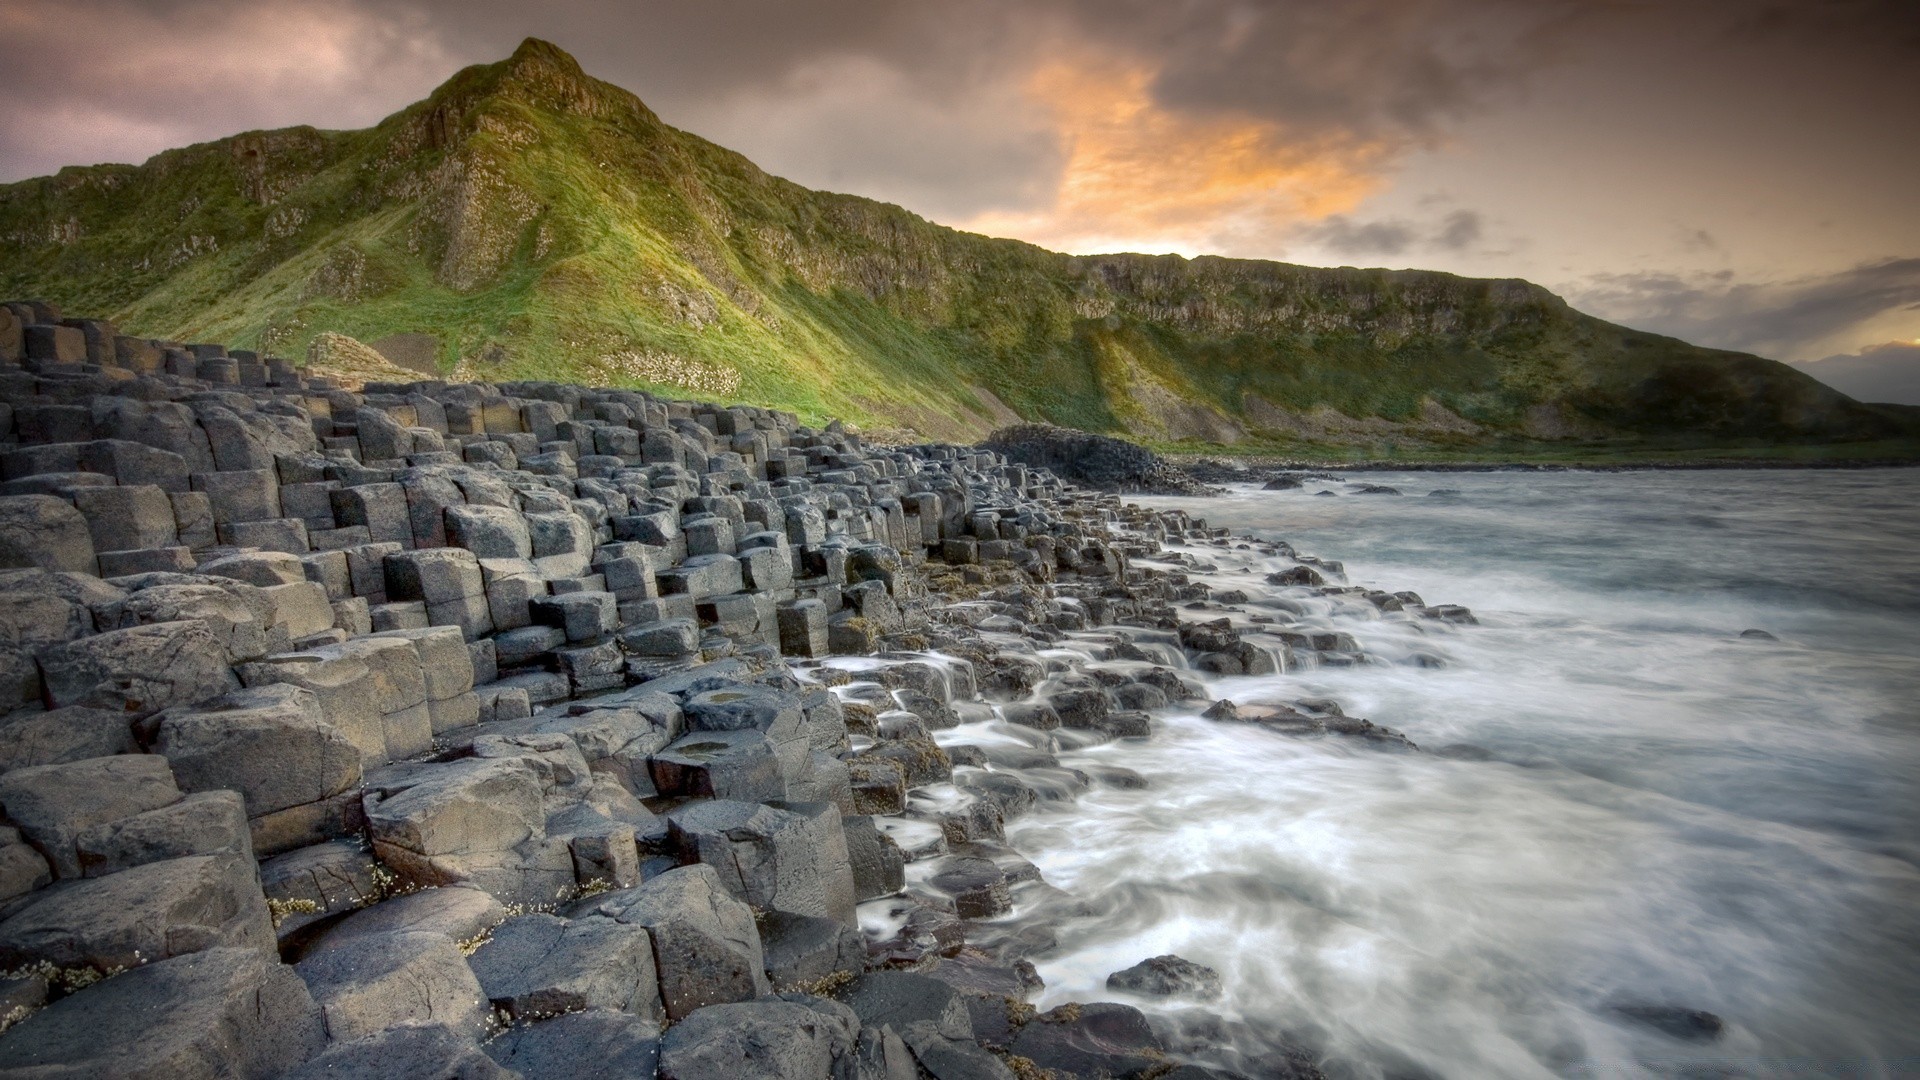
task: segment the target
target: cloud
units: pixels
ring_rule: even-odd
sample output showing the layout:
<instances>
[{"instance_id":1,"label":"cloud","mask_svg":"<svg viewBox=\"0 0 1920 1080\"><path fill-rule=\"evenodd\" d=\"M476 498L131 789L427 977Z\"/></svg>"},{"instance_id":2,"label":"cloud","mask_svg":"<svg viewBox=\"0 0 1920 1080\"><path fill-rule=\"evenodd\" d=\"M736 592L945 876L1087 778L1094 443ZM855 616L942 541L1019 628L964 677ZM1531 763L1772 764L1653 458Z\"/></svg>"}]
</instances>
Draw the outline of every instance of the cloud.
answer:
<instances>
[{"instance_id":1,"label":"cloud","mask_svg":"<svg viewBox=\"0 0 1920 1080\"><path fill-rule=\"evenodd\" d=\"M251 129L308 123L334 127L365 125L425 93L456 64L412 18L366 10L347 0L291 0L261 6L209 1L138 3L127 0L7 0L0 4L0 67L9 73L0 100L0 180L43 175L69 164L143 160L157 151Z\"/></svg>"},{"instance_id":2,"label":"cloud","mask_svg":"<svg viewBox=\"0 0 1920 1080\"><path fill-rule=\"evenodd\" d=\"M1126 248L1233 254L1271 252L1285 230L1299 222L1350 209L1379 185L1378 166L1385 147L1348 138L1298 139L1275 123L1239 116L1191 116L1157 105L1151 94L1154 71L1126 58L1091 54L1048 62L1027 80L1027 93L1045 104L1066 148L1059 183L1053 198L1029 209L990 211L958 224L977 231L1015 236L1080 254Z\"/></svg>"},{"instance_id":3,"label":"cloud","mask_svg":"<svg viewBox=\"0 0 1920 1080\"><path fill-rule=\"evenodd\" d=\"M1480 241L1484 231L1484 219L1478 211L1458 208L1436 223L1424 224L1401 218L1394 218L1361 222L1340 214L1294 229L1289 237L1297 249L1326 252L1341 258L1367 258L1399 256L1414 251L1459 253Z\"/></svg>"},{"instance_id":4,"label":"cloud","mask_svg":"<svg viewBox=\"0 0 1920 1080\"><path fill-rule=\"evenodd\" d=\"M1795 362L1794 367L1861 401L1920 406L1920 340L1888 342L1850 354L1830 356L1821 360Z\"/></svg>"},{"instance_id":5,"label":"cloud","mask_svg":"<svg viewBox=\"0 0 1920 1080\"><path fill-rule=\"evenodd\" d=\"M0 3L0 64L11 76L0 106L0 169L7 179L50 172L62 164L141 159L168 147L271 125L362 126L420 97L461 65L500 59L526 34L550 38L576 54L588 71L637 92L668 120L737 149L795 180L896 201L949 222L1081 250L1118 245L1273 255L1289 225L1348 210L1383 183L1390 164L1546 62L1554 29L1601 0L1360 0L1339 6L1238 0L973 0L932 6L879 0L732 0L724 4L563 0L534 6L515 0L5 0Z\"/></svg>"},{"instance_id":6,"label":"cloud","mask_svg":"<svg viewBox=\"0 0 1920 1080\"><path fill-rule=\"evenodd\" d=\"M1730 270L1691 276L1662 273L1598 274L1565 291L1574 306L1614 321L1708 345L1803 361L1838 348L1849 348L1874 327L1896 323L1920 328L1920 258L1892 258L1859 265L1839 272L1777 283L1740 282Z\"/></svg>"}]
</instances>

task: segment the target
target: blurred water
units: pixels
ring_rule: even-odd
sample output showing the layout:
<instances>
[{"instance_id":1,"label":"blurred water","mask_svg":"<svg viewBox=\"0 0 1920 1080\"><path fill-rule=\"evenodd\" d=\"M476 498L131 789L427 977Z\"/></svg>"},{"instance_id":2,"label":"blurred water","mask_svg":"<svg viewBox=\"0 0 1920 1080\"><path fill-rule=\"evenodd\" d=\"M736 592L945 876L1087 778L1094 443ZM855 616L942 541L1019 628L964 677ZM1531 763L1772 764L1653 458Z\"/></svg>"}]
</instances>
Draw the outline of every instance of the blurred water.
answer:
<instances>
[{"instance_id":1,"label":"blurred water","mask_svg":"<svg viewBox=\"0 0 1920 1080\"><path fill-rule=\"evenodd\" d=\"M1106 974L1167 951L1220 969L1228 994L1212 1011L1325 1053L1329 1074L1354 1077L1881 1076L1920 1075L1920 471L1754 472L1367 474L1406 495L1355 495L1347 482L1309 482L1304 491L1148 500L1344 562L1349 580L1472 607L1478 628L1379 618L1365 604L1316 605L1312 621L1352 632L1379 664L1211 681L1212 694L1240 701L1325 697L1414 739L1423 753L1389 753L1337 738L1303 740L1178 713L1162 717L1154 738L1066 754L1069 763L1126 765L1151 779L1146 790L1097 789L1074 804L1049 804L1010 827L1010 838L1055 884L1089 901L1092 912L1060 926L1062 947L1041 962L1048 1002L1112 998ZM1622 1016L1618 1004L1677 1005L1719 1014L1728 1028L1716 1041L1681 1040ZM1228 582L1256 593L1267 570L1291 564L1198 547ZM1439 671L1400 662L1424 650L1447 659ZM1739 638L1745 628L1766 629L1778 642Z\"/></svg>"}]
</instances>

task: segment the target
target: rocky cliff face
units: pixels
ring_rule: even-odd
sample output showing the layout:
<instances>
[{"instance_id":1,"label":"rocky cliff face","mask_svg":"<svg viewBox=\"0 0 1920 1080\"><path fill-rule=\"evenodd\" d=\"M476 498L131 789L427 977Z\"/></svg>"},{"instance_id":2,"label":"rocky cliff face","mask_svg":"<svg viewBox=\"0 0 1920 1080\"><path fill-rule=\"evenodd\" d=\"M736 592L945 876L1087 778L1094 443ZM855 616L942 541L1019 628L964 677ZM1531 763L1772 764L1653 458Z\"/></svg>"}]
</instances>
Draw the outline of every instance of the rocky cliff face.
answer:
<instances>
[{"instance_id":1,"label":"rocky cliff face","mask_svg":"<svg viewBox=\"0 0 1920 1080\"><path fill-rule=\"evenodd\" d=\"M1075 257L943 228L888 204L805 189L765 173L743 157L666 126L633 95L589 77L560 49L531 40L503 63L464 70L429 97L363 132L258 132L162 154L142 166L93 166L0 188L0 289L112 313L128 329L176 338L213 337L295 355L325 331L367 340L424 333L442 371L487 378L552 377L623 386L689 389L945 437L978 437L1012 412L1023 418L1152 438L1263 442L1405 440L1458 444L1499 437L1854 439L1900 435L1906 422L1860 405L1783 366L1627 330L1580 314L1535 284L1424 272L1313 268L1250 260L1129 255Z\"/></svg>"}]
</instances>

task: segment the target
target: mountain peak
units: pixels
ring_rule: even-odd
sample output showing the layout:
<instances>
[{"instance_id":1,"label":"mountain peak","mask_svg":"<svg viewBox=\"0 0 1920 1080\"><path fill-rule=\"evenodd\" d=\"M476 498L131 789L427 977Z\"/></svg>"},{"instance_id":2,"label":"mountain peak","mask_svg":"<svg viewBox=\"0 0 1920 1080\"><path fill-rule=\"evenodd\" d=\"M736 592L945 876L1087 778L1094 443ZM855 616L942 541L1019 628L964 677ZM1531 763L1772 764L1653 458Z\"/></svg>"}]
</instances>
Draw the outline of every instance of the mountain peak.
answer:
<instances>
[{"instance_id":1,"label":"mountain peak","mask_svg":"<svg viewBox=\"0 0 1920 1080\"><path fill-rule=\"evenodd\" d=\"M585 78L585 72L574 57L556 44L534 37L528 37L522 41L507 60L508 68L517 73L534 68L544 67L553 68L568 76Z\"/></svg>"}]
</instances>

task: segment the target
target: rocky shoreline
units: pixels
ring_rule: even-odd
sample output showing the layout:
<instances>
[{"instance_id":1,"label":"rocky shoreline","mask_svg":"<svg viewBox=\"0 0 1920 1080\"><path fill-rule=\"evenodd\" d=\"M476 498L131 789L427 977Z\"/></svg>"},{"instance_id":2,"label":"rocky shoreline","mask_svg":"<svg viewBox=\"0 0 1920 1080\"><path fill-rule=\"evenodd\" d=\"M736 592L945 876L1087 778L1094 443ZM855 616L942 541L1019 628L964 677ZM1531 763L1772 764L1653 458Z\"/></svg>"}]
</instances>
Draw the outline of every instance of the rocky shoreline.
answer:
<instances>
[{"instance_id":1,"label":"rocky shoreline","mask_svg":"<svg viewBox=\"0 0 1920 1080\"><path fill-rule=\"evenodd\" d=\"M1465 609L1344 585L1339 565L1076 486L985 449L949 446L882 447L772 411L557 384L369 383L353 392L281 361L219 346L146 341L33 302L0 306L0 934L0 1077L900 1078L1319 1076L1311 1054L1288 1046L1250 1059L1226 1024L1174 1029L1121 1002L1031 1006L1052 922L1076 904L1006 843L1005 823L1038 803L1140 778L1061 763L1072 748L1151 735L1156 711L1177 708L1292 735L1359 739L1387 751L1413 744L1328 702L1214 702L1195 676L1366 662L1353 638L1284 616L1315 596L1445 628L1473 620ZM1124 995L1207 1000L1219 977L1178 957L1145 958L1109 983ZM1266 604L1210 583L1215 554L1237 565L1272 564Z\"/></svg>"}]
</instances>

